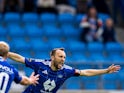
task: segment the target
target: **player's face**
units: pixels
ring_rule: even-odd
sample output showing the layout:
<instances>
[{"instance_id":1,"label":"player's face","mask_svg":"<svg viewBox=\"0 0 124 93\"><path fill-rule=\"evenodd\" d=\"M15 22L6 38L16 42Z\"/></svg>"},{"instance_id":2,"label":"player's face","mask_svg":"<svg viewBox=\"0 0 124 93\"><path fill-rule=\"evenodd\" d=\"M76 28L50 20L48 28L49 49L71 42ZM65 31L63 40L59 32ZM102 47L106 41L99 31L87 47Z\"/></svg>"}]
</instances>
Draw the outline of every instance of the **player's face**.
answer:
<instances>
[{"instance_id":1,"label":"player's face","mask_svg":"<svg viewBox=\"0 0 124 93\"><path fill-rule=\"evenodd\" d=\"M54 56L53 55L53 59L54 67L57 69L61 69L65 61L66 56L65 52L61 50L57 50Z\"/></svg>"},{"instance_id":2,"label":"player's face","mask_svg":"<svg viewBox=\"0 0 124 93\"><path fill-rule=\"evenodd\" d=\"M89 12L90 12L90 16L92 17L96 17L97 12L95 8L91 8Z\"/></svg>"}]
</instances>

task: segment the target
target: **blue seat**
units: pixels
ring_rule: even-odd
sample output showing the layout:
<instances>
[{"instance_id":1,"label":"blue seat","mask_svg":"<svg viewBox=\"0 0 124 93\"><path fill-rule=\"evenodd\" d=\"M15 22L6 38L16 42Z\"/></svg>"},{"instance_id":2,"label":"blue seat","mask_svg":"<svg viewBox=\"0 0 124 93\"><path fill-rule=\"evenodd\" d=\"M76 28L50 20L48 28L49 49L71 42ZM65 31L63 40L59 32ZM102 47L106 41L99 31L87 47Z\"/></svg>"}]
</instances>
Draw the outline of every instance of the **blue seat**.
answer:
<instances>
[{"instance_id":1,"label":"blue seat","mask_svg":"<svg viewBox=\"0 0 124 93\"><path fill-rule=\"evenodd\" d=\"M32 49L32 50L37 51L43 51L41 52L45 51L48 51L49 45L44 42L43 42L41 38L32 38L30 41L30 42Z\"/></svg>"},{"instance_id":2,"label":"blue seat","mask_svg":"<svg viewBox=\"0 0 124 93\"><path fill-rule=\"evenodd\" d=\"M87 51L88 51L90 55L101 54L103 54L104 48L103 44L102 43L94 42L92 43L88 43L87 47Z\"/></svg>"},{"instance_id":3,"label":"blue seat","mask_svg":"<svg viewBox=\"0 0 124 93\"><path fill-rule=\"evenodd\" d=\"M28 68L24 66L24 69L25 75L29 77L30 76L32 72L33 72L35 71L30 68Z\"/></svg>"},{"instance_id":4,"label":"blue seat","mask_svg":"<svg viewBox=\"0 0 124 93\"><path fill-rule=\"evenodd\" d=\"M118 77L117 73L113 73L111 74L107 75L109 74L105 75L102 75L103 82L104 81L115 81L119 78Z\"/></svg>"},{"instance_id":5,"label":"blue seat","mask_svg":"<svg viewBox=\"0 0 124 93\"><path fill-rule=\"evenodd\" d=\"M107 14L102 13L98 13L98 17L103 21L103 25L104 25L107 19L111 17Z\"/></svg>"},{"instance_id":6,"label":"blue seat","mask_svg":"<svg viewBox=\"0 0 124 93\"><path fill-rule=\"evenodd\" d=\"M93 89L95 90L100 88L99 87L98 82L92 82L94 81L88 82L84 81L86 82L82 84L84 84L84 89L90 90L94 90Z\"/></svg>"},{"instance_id":7,"label":"blue seat","mask_svg":"<svg viewBox=\"0 0 124 93\"><path fill-rule=\"evenodd\" d=\"M97 76L93 76L89 77L82 77L82 81L83 81L86 82L84 81L89 82L95 82L99 81L99 78L101 77ZM87 67L87 69L89 69L93 67L91 66L92 67ZM85 67L84 69L86 69Z\"/></svg>"},{"instance_id":8,"label":"blue seat","mask_svg":"<svg viewBox=\"0 0 124 93\"><path fill-rule=\"evenodd\" d=\"M9 12L5 14L3 18L3 19L7 24L16 23L14 24L20 23L21 17L19 13L17 13Z\"/></svg>"},{"instance_id":9,"label":"blue seat","mask_svg":"<svg viewBox=\"0 0 124 93\"><path fill-rule=\"evenodd\" d=\"M117 55L121 55L123 50L123 49L120 43L113 42L109 42L111 43L107 43L105 46L105 49L108 55L112 55L116 54Z\"/></svg>"},{"instance_id":10,"label":"blue seat","mask_svg":"<svg viewBox=\"0 0 124 93\"><path fill-rule=\"evenodd\" d=\"M0 12L0 21L1 19L0 24L3 22L3 16Z\"/></svg>"},{"instance_id":11,"label":"blue seat","mask_svg":"<svg viewBox=\"0 0 124 93\"><path fill-rule=\"evenodd\" d=\"M58 28L54 26L52 26L46 25L48 26L43 26L44 34L46 37L56 37L60 38L62 34L62 31Z\"/></svg>"},{"instance_id":12,"label":"blue seat","mask_svg":"<svg viewBox=\"0 0 124 93\"><path fill-rule=\"evenodd\" d=\"M108 82L104 82L103 85L103 89L108 90L114 90L118 89L118 84L114 81L110 81L112 82L106 81Z\"/></svg>"},{"instance_id":13,"label":"blue seat","mask_svg":"<svg viewBox=\"0 0 124 93\"><path fill-rule=\"evenodd\" d=\"M14 37L25 37L26 35L26 31L21 27L17 24L9 24L7 27L8 31L8 35L13 38Z\"/></svg>"},{"instance_id":14,"label":"blue seat","mask_svg":"<svg viewBox=\"0 0 124 93\"><path fill-rule=\"evenodd\" d=\"M33 37L42 37L43 35L43 30L36 25L31 24L33 25L29 24L31 25L26 25L24 29L25 29L26 32L28 37L32 38Z\"/></svg>"},{"instance_id":15,"label":"blue seat","mask_svg":"<svg viewBox=\"0 0 124 93\"><path fill-rule=\"evenodd\" d=\"M3 14L0 14L0 18L1 20L3 16L1 15Z\"/></svg>"},{"instance_id":16,"label":"blue seat","mask_svg":"<svg viewBox=\"0 0 124 93\"><path fill-rule=\"evenodd\" d=\"M82 65L78 64L77 67L79 69L97 69L98 68L95 64L93 65L87 62L86 61L84 65ZM90 78L88 77L82 77L82 80Z\"/></svg>"},{"instance_id":17,"label":"blue seat","mask_svg":"<svg viewBox=\"0 0 124 93\"><path fill-rule=\"evenodd\" d=\"M74 22L75 16L69 13L62 13L64 14L59 14L58 17L58 22L62 25L73 25L75 21Z\"/></svg>"},{"instance_id":18,"label":"blue seat","mask_svg":"<svg viewBox=\"0 0 124 93\"><path fill-rule=\"evenodd\" d=\"M1 26L0 27L0 37L6 37L7 33L7 29L5 27Z\"/></svg>"},{"instance_id":19,"label":"blue seat","mask_svg":"<svg viewBox=\"0 0 124 93\"><path fill-rule=\"evenodd\" d=\"M50 50L48 54L48 50L47 52L44 51L43 53L42 51L40 52L36 51L38 52L35 52L35 54L34 58L43 59L50 59L50 54L49 56Z\"/></svg>"},{"instance_id":20,"label":"blue seat","mask_svg":"<svg viewBox=\"0 0 124 93\"><path fill-rule=\"evenodd\" d=\"M77 14L76 17L76 23L78 23L79 24L82 20L84 16L84 14Z\"/></svg>"},{"instance_id":21,"label":"blue seat","mask_svg":"<svg viewBox=\"0 0 124 93\"><path fill-rule=\"evenodd\" d=\"M108 56L110 60L111 58L112 63L113 62L123 63L124 61L124 60L123 56L115 54Z\"/></svg>"},{"instance_id":22,"label":"blue seat","mask_svg":"<svg viewBox=\"0 0 124 93\"><path fill-rule=\"evenodd\" d=\"M71 78L70 78L65 82L66 88L67 89L81 89L81 87L82 83L80 78L78 77L79 78L73 77Z\"/></svg>"},{"instance_id":23,"label":"blue seat","mask_svg":"<svg viewBox=\"0 0 124 93\"><path fill-rule=\"evenodd\" d=\"M28 50L23 50L18 52L18 54L19 54L27 58L32 58L33 56L31 54L30 49Z\"/></svg>"},{"instance_id":24,"label":"blue seat","mask_svg":"<svg viewBox=\"0 0 124 93\"><path fill-rule=\"evenodd\" d=\"M76 51L76 53L79 52L83 54L85 54L86 50L86 47L84 43L77 41L70 41L68 44L68 46L71 52L75 53Z\"/></svg>"},{"instance_id":25,"label":"blue seat","mask_svg":"<svg viewBox=\"0 0 124 93\"><path fill-rule=\"evenodd\" d=\"M76 52L72 54L72 59L71 60L76 63L89 62L89 59L86 57L87 56L82 53L77 52L76 54Z\"/></svg>"},{"instance_id":26,"label":"blue seat","mask_svg":"<svg viewBox=\"0 0 124 93\"><path fill-rule=\"evenodd\" d=\"M3 41L8 42L8 40L6 36L0 36L0 41Z\"/></svg>"},{"instance_id":27,"label":"blue seat","mask_svg":"<svg viewBox=\"0 0 124 93\"><path fill-rule=\"evenodd\" d=\"M66 37L68 41L70 39L73 40L71 39L78 40L79 40L80 34L78 30L79 29L74 28L74 26L70 25L64 25L60 27L62 28L61 29L63 33L63 34L65 37L65 39Z\"/></svg>"},{"instance_id":28,"label":"blue seat","mask_svg":"<svg viewBox=\"0 0 124 93\"><path fill-rule=\"evenodd\" d=\"M30 49L31 47L30 43L28 43L24 38L20 38L16 37L12 39L14 40L11 41L12 47L13 45L13 50L16 51L20 52L21 51L25 51Z\"/></svg>"},{"instance_id":29,"label":"blue seat","mask_svg":"<svg viewBox=\"0 0 124 93\"><path fill-rule=\"evenodd\" d=\"M40 15L40 20L43 26L44 25L54 25L54 27L57 23L57 16L55 14L49 13L44 13Z\"/></svg>"},{"instance_id":30,"label":"blue seat","mask_svg":"<svg viewBox=\"0 0 124 93\"><path fill-rule=\"evenodd\" d=\"M65 43L57 39L52 39L48 41L48 45L49 44L51 49L56 48L65 48L66 50L67 46L67 43Z\"/></svg>"},{"instance_id":31,"label":"blue seat","mask_svg":"<svg viewBox=\"0 0 124 93\"><path fill-rule=\"evenodd\" d=\"M34 24L38 23L39 19L39 18L38 14L34 13L24 13L22 16L22 22L24 22L26 24Z\"/></svg>"},{"instance_id":32,"label":"blue seat","mask_svg":"<svg viewBox=\"0 0 124 93\"><path fill-rule=\"evenodd\" d=\"M101 54L94 54L93 56L93 54L89 56L91 59L91 61L96 62L106 62L107 60L105 56Z\"/></svg>"},{"instance_id":33,"label":"blue seat","mask_svg":"<svg viewBox=\"0 0 124 93\"><path fill-rule=\"evenodd\" d=\"M123 73L124 69L123 69L116 75L118 75L118 79L123 82L124 82L124 74Z\"/></svg>"},{"instance_id":34,"label":"blue seat","mask_svg":"<svg viewBox=\"0 0 124 93\"><path fill-rule=\"evenodd\" d=\"M115 72L114 74L104 75L102 75L103 83L103 89L117 89L117 84L118 76Z\"/></svg>"},{"instance_id":35,"label":"blue seat","mask_svg":"<svg viewBox=\"0 0 124 93\"><path fill-rule=\"evenodd\" d=\"M120 68L122 69L120 70L118 75L119 79L119 80L121 83L121 88L124 89L124 72L123 74L124 70L124 69ZM123 67L123 66L122 65L122 67Z\"/></svg>"}]
</instances>

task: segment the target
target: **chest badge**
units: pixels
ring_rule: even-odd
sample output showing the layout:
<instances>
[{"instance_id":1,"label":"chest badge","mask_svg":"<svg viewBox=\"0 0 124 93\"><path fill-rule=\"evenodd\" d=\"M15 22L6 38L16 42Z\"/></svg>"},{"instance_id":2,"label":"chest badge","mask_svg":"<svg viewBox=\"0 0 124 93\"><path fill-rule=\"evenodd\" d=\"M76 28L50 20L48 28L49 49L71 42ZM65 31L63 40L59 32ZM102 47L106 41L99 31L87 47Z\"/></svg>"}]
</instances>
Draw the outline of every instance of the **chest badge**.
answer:
<instances>
[{"instance_id":1,"label":"chest badge","mask_svg":"<svg viewBox=\"0 0 124 93\"><path fill-rule=\"evenodd\" d=\"M43 71L41 72L47 75L48 74L47 70L43 70L45 71Z\"/></svg>"}]
</instances>

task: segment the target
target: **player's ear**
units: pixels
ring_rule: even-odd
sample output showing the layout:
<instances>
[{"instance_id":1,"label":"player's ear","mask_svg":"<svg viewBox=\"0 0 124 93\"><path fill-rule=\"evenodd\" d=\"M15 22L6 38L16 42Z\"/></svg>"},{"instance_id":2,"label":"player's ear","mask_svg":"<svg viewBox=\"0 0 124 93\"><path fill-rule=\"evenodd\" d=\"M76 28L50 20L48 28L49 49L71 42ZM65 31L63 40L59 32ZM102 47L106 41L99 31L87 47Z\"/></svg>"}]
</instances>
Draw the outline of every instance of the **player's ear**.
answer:
<instances>
[{"instance_id":1,"label":"player's ear","mask_svg":"<svg viewBox=\"0 0 124 93\"><path fill-rule=\"evenodd\" d=\"M54 60L54 56L51 56L51 60Z\"/></svg>"}]
</instances>

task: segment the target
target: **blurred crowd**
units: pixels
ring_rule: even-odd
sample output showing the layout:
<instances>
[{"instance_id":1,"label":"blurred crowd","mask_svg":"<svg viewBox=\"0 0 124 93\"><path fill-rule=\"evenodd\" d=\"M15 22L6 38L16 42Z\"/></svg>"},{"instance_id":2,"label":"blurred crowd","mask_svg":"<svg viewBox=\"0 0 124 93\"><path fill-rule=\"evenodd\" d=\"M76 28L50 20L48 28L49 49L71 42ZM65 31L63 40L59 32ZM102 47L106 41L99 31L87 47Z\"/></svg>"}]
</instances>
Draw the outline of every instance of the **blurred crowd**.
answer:
<instances>
[{"instance_id":1,"label":"blurred crowd","mask_svg":"<svg viewBox=\"0 0 124 93\"><path fill-rule=\"evenodd\" d=\"M110 42L116 42L116 38L114 26L113 20L109 17L105 20L105 22L102 21L102 20L98 15L97 9L93 6L91 6L88 10L85 16L83 17L81 21L80 26L82 29L81 37L81 41L88 43L93 42L101 42L105 43Z\"/></svg>"},{"instance_id":2,"label":"blurred crowd","mask_svg":"<svg viewBox=\"0 0 124 93\"><path fill-rule=\"evenodd\" d=\"M51 12L56 13L69 12L74 14L75 13L85 13L87 9L88 6L94 5L97 9L98 13L99 12L110 14L109 9L106 3L106 0L0 0L0 12L4 12L2 13L9 12L36 12L40 13L45 12ZM114 0L114 1L118 1L118 0ZM120 0L120 1L124 1L122 0Z\"/></svg>"},{"instance_id":3,"label":"blurred crowd","mask_svg":"<svg viewBox=\"0 0 124 93\"><path fill-rule=\"evenodd\" d=\"M40 14L47 12L57 14L66 13L70 13L74 15L77 14L85 14L80 21L79 26L82 30L81 37L81 41L88 43L88 42L92 42L96 41L105 43L108 42L116 42L116 32L114 28L114 24L117 23L117 16L118 8L120 12L121 10L122 18L123 20L124 18L124 0L113 0L112 3L113 10L111 14L110 10L109 6L108 8L107 0L0 0L0 12L4 14L4 13L9 12L17 12L21 13L30 12L34 12ZM102 20L98 15L98 13L101 13L109 15L110 17L104 23ZM113 12L113 16L111 16L112 14Z\"/></svg>"}]
</instances>

